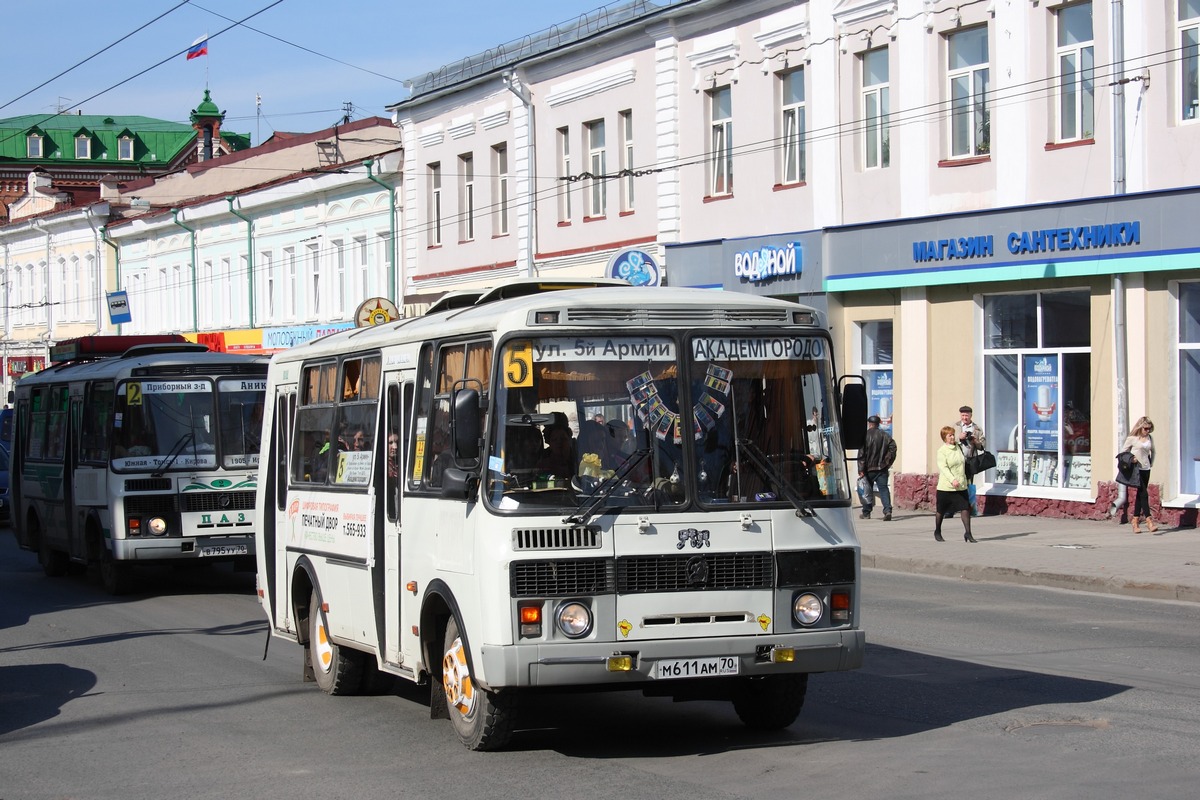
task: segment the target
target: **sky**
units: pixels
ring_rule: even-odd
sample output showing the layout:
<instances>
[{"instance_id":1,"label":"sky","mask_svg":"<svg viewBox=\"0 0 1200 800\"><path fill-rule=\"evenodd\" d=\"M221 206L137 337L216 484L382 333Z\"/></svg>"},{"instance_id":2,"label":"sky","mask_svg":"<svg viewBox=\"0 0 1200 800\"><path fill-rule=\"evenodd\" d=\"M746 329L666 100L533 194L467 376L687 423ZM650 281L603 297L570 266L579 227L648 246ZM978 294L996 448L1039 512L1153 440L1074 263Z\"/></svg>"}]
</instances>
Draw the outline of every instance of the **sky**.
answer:
<instances>
[{"instance_id":1,"label":"sky","mask_svg":"<svg viewBox=\"0 0 1200 800\"><path fill-rule=\"evenodd\" d=\"M0 75L0 118L58 112L111 115L137 115L185 123L208 87L213 101L225 114L224 129L250 135L256 145L277 131L306 132L327 128L343 118L345 103L352 103L351 119L389 115L385 107L408 97L403 82L460 59L580 17L618 0L521 0L514 4L479 0L187 0L128 0L114 5L71 0L51 14L38 3L6 3L5 70ZM208 55L188 60L184 52L199 37L208 36Z\"/></svg>"}]
</instances>

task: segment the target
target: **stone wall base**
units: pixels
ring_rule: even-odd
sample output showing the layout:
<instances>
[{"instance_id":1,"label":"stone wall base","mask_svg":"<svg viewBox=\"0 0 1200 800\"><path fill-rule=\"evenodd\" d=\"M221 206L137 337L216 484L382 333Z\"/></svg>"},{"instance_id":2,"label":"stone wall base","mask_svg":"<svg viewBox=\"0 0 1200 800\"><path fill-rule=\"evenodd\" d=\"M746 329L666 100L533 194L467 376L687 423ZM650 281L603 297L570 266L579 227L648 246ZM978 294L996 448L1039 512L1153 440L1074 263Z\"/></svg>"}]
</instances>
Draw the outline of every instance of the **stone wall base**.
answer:
<instances>
[{"instance_id":1,"label":"stone wall base","mask_svg":"<svg viewBox=\"0 0 1200 800\"><path fill-rule=\"evenodd\" d=\"M978 498L979 511L984 514L1007 514L1094 520L1106 520L1113 501L1117 495L1118 485L1114 482L1101 482L1098 487L1098 497L1093 501L1087 502L1053 499L980 494ZM893 473L893 503L896 508L932 511L936 504L936 475ZM1173 527L1197 527L1200 509L1162 508L1160 499L1161 485L1151 483L1149 487L1151 512L1156 522ZM1123 519L1127 520L1132 501L1131 494L1123 511Z\"/></svg>"}]
</instances>

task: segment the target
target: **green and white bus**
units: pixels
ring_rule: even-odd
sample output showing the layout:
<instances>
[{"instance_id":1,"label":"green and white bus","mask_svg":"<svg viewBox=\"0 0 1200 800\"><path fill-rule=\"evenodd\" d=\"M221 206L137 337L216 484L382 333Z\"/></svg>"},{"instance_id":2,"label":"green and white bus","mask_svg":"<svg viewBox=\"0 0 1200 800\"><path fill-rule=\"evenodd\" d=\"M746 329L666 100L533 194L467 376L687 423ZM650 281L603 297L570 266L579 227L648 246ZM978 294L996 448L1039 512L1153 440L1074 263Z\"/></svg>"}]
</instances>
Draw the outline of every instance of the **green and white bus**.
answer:
<instances>
[{"instance_id":1,"label":"green and white bus","mask_svg":"<svg viewBox=\"0 0 1200 800\"><path fill-rule=\"evenodd\" d=\"M518 725L517 700L524 694L565 687L640 690L683 699L728 699L750 727L770 729L791 725L802 708L809 674L860 667L866 641L860 618L860 551L853 527L845 448L858 448L867 423L862 379L836 380L830 338L817 311L796 304L733 293L588 282L534 280L448 296L422 316L334 334L272 356L267 391L267 418L257 500L263 522L257 551L259 592L273 634L301 645L305 675L330 694L354 694L374 669L434 687L431 716L451 719L457 735L471 750L500 748ZM825 424L809 426L813 407Z\"/></svg>"},{"instance_id":2,"label":"green and white bus","mask_svg":"<svg viewBox=\"0 0 1200 800\"><path fill-rule=\"evenodd\" d=\"M12 523L20 547L35 551L47 576L65 575L72 564L97 566L105 589L116 595L129 589L133 565L234 561L253 569L256 520L254 505L268 358L261 356L215 353L178 335L158 336L95 336L63 342L51 348L49 368L23 377L15 387L16 417L11 466Z\"/></svg>"}]
</instances>

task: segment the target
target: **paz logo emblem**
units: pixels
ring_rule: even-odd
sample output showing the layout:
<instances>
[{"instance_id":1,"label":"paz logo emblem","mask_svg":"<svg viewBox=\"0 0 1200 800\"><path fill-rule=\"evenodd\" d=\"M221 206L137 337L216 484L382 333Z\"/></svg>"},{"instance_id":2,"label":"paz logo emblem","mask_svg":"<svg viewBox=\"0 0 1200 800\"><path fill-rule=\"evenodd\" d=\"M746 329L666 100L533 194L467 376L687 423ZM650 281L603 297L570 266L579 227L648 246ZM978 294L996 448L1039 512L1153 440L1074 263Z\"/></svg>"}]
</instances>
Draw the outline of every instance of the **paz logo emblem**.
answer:
<instances>
[{"instance_id":1,"label":"paz logo emblem","mask_svg":"<svg viewBox=\"0 0 1200 800\"><path fill-rule=\"evenodd\" d=\"M707 583L709 576L709 565L703 556L693 556L687 561L686 568L686 574L689 585L694 586L702 586Z\"/></svg>"},{"instance_id":2,"label":"paz logo emblem","mask_svg":"<svg viewBox=\"0 0 1200 800\"><path fill-rule=\"evenodd\" d=\"M694 549L701 549L710 545L710 532L707 530L700 530L693 528L678 530L678 538L677 549L682 550L689 543Z\"/></svg>"}]
</instances>

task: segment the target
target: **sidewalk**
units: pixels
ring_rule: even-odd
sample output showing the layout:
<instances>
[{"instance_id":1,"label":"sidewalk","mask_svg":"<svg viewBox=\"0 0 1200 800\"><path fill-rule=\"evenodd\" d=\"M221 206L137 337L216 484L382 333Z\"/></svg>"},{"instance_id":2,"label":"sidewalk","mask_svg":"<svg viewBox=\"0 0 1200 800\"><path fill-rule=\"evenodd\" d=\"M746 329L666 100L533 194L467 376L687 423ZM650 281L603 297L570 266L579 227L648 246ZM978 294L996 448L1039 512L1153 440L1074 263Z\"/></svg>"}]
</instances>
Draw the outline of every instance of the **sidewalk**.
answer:
<instances>
[{"instance_id":1,"label":"sidewalk","mask_svg":"<svg viewBox=\"0 0 1200 800\"><path fill-rule=\"evenodd\" d=\"M872 519L862 520L857 505L852 512L862 548L862 567L984 581L1003 582L1200 603L1200 529L1159 527L1158 534L1134 534L1129 524L1010 515L972 517L972 532L979 544L964 543L961 518L953 518L943 521L944 544L934 541L932 512L895 509L891 522L884 522L877 502Z\"/></svg>"}]
</instances>

